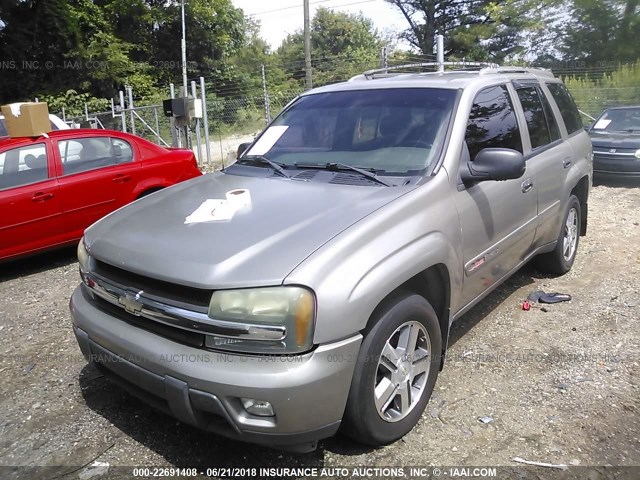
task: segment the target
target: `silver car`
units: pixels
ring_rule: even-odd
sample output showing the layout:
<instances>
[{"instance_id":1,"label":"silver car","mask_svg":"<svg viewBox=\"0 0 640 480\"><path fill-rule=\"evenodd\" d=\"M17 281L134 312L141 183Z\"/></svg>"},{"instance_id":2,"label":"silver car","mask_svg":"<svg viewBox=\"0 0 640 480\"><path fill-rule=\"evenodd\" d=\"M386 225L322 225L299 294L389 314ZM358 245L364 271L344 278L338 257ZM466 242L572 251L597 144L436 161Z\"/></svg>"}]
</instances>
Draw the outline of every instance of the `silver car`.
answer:
<instances>
[{"instance_id":1,"label":"silver car","mask_svg":"<svg viewBox=\"0 0 640 480\"><path fill-rule=\"evenodd\" d=\"M451 324L532 258L544 270L562 275L573 266L580 237L586 233L588 200L592 174L591 143L569 92L548 70L492 67L473 71L426 73L368 72L349 81L308 91L287 106L231 167L148 196L112 214L88 228L78 250L82 282L71 298L73 329L85 358L130 392L181 421L228 437L306 452L339 430L370 446L391 443L409 432L423 413L444 362Z\"/></svg>"}]
</instances>

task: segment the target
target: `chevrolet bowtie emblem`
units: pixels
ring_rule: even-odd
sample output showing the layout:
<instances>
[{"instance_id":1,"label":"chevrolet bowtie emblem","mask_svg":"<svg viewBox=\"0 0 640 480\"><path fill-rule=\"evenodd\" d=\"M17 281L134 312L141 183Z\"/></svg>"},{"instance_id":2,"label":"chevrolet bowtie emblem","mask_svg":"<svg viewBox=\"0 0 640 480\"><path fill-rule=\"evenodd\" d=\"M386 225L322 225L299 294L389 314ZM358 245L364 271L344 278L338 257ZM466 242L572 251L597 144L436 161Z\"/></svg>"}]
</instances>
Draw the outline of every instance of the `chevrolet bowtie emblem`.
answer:
<instances>
[{"instance_id":1,"label":"chevrolet bowtie emblem","mask_svg":"<svg viewBox=\"0 0 640 480\"><path fill-rule=\"evenodd\" d=\"M141 312L143 307L143 303L139 301L140 295L144 292L142 290L137 293L128 292L124 295L120 296L118 299L119 304L122 305L127 312L137 316L139 316Z\"/></svg>"}]
</instances>

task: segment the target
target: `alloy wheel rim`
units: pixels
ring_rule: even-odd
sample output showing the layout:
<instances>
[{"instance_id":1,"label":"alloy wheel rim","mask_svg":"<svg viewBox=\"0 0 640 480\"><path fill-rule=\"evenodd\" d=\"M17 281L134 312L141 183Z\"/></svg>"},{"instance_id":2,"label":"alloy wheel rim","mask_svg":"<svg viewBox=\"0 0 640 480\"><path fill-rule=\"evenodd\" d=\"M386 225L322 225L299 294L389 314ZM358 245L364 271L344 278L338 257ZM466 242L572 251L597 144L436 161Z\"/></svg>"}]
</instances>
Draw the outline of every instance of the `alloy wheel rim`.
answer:
<instances>
[{"instance_id":1,"label":"alloy wheel rim","mask_svg":"<svg viewBox=\"0 0 640 480\"><path fill-rule=\"evenodd\" d=\"M399 326L387 340L379 358L377 368L373 394L376 410L381 418L388 422L397 422L405 418L415 407L423 396L431 364L431 340L423 324L415 321L410 321Z\"/></svg>"},{"instance_id":2,"label":"alloy wheel rim","mask_svg":"<svg viewBox=\"0 0 640 480\"><path fill-rule=\"evenodd\" d=\"M578 237L578 214L576 208L571 208L569 212L564 226L563 249L563 256L565 261L569 262L575 254Z\"/></svg>"}]
</instances>

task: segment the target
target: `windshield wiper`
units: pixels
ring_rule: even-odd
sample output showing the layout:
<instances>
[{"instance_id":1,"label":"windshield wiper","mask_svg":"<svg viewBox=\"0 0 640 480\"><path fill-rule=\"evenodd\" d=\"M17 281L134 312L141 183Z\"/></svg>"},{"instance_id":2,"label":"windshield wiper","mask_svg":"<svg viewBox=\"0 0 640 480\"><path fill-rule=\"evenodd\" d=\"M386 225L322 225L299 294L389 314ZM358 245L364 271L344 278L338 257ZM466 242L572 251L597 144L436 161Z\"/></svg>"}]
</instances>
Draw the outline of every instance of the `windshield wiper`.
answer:
<instances>
[{"instance_id":1,"label":"windshield wiper","mask_svg":"<svg viewBox=\"0 0 640 480\"><path fill-rule=\"evenodd\" d=\"M370 179L379 184L390 187L393 186L392 184L379 178L376 174L371 171L356 167L351 165L340 163L312 164L303 164L295 163L294 166L300 168L312 168L323 169L331 171L348 170L356 172Z\"/></svg>"},{"instance_id":2,"label":"windshield wiper","mask_svg":"<svg viewBox=\"0 0 640 480\"><path fill-rule=\"evenodd\" d=\"M290 175L286 173L281 164L274 162L263 155L248 155L240 158L238 162L246 161L253 162L257 162L265 164L271 167L275 172L284 177L290 178Z\"/></svg>"}]
</instances>

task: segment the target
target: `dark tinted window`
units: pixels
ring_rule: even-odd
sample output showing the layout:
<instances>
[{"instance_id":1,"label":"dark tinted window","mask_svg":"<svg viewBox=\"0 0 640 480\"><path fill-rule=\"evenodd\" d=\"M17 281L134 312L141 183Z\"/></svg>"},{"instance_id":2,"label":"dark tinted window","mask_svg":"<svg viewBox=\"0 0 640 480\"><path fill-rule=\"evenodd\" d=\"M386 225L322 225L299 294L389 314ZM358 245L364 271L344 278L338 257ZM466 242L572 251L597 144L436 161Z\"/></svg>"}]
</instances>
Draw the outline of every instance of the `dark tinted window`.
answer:
<instances>
[{"instance_id":1,"label":"dark tinted window","mask_svg":"<svg viewBox=\"0 0 640 480\"><path fill-rule=\"evenodd\" d=\"M550 134L545 114L538 90L534 85L530 87L522 87L517 89L517 94L523 109L530 137L532 150L541 147L550 143Z\"/></svg>"},{"instance_id":2,"label":"dark tinted window","mask_svg":"<svg viewBox=\"0 0 640 480\"><path fill-rule=\"evenodd\" d=\"M0 137L7 136L8 136L6 128L4 123L4 119L0 119Z\"/></svg>"},{"instance_id":3,"label":"dark tinted window","mask_svg":"<svg viewBox=\"0 0 640 480\"><path fill-rule=\"evenodd\" d=\"M511 148L522 153L522 146L520 133L510 97L507 88L502 85L482 90L477 96L471 110L466 135L466 140L472 161L480 150L491 147Z\"/></svg>"},{"instance_id":4,"label":"dark tinted window","mask_svg":"<svg viewBox=\"0 0 640 480\"><path fill-rule=\"evenodd\" d=\"M560 84L547 84L548 87L554 99L558 106L569 134L570 134L583 128L583 125L581 117L576 105L571 95L564 85Z\"/></svg>"},{"instance_id":5,"label":"dark tinted window","mask_svg":"<svg viewBox=\"0 0 640 480\"><path fill-rule=\"evenodd\" d=\"M543 104L544 110L546 117L552 142L560 138L560 134L559 127L557 121L547 97L540 88L537 88L538 92Z\"/></svg>"}]
</instances>

